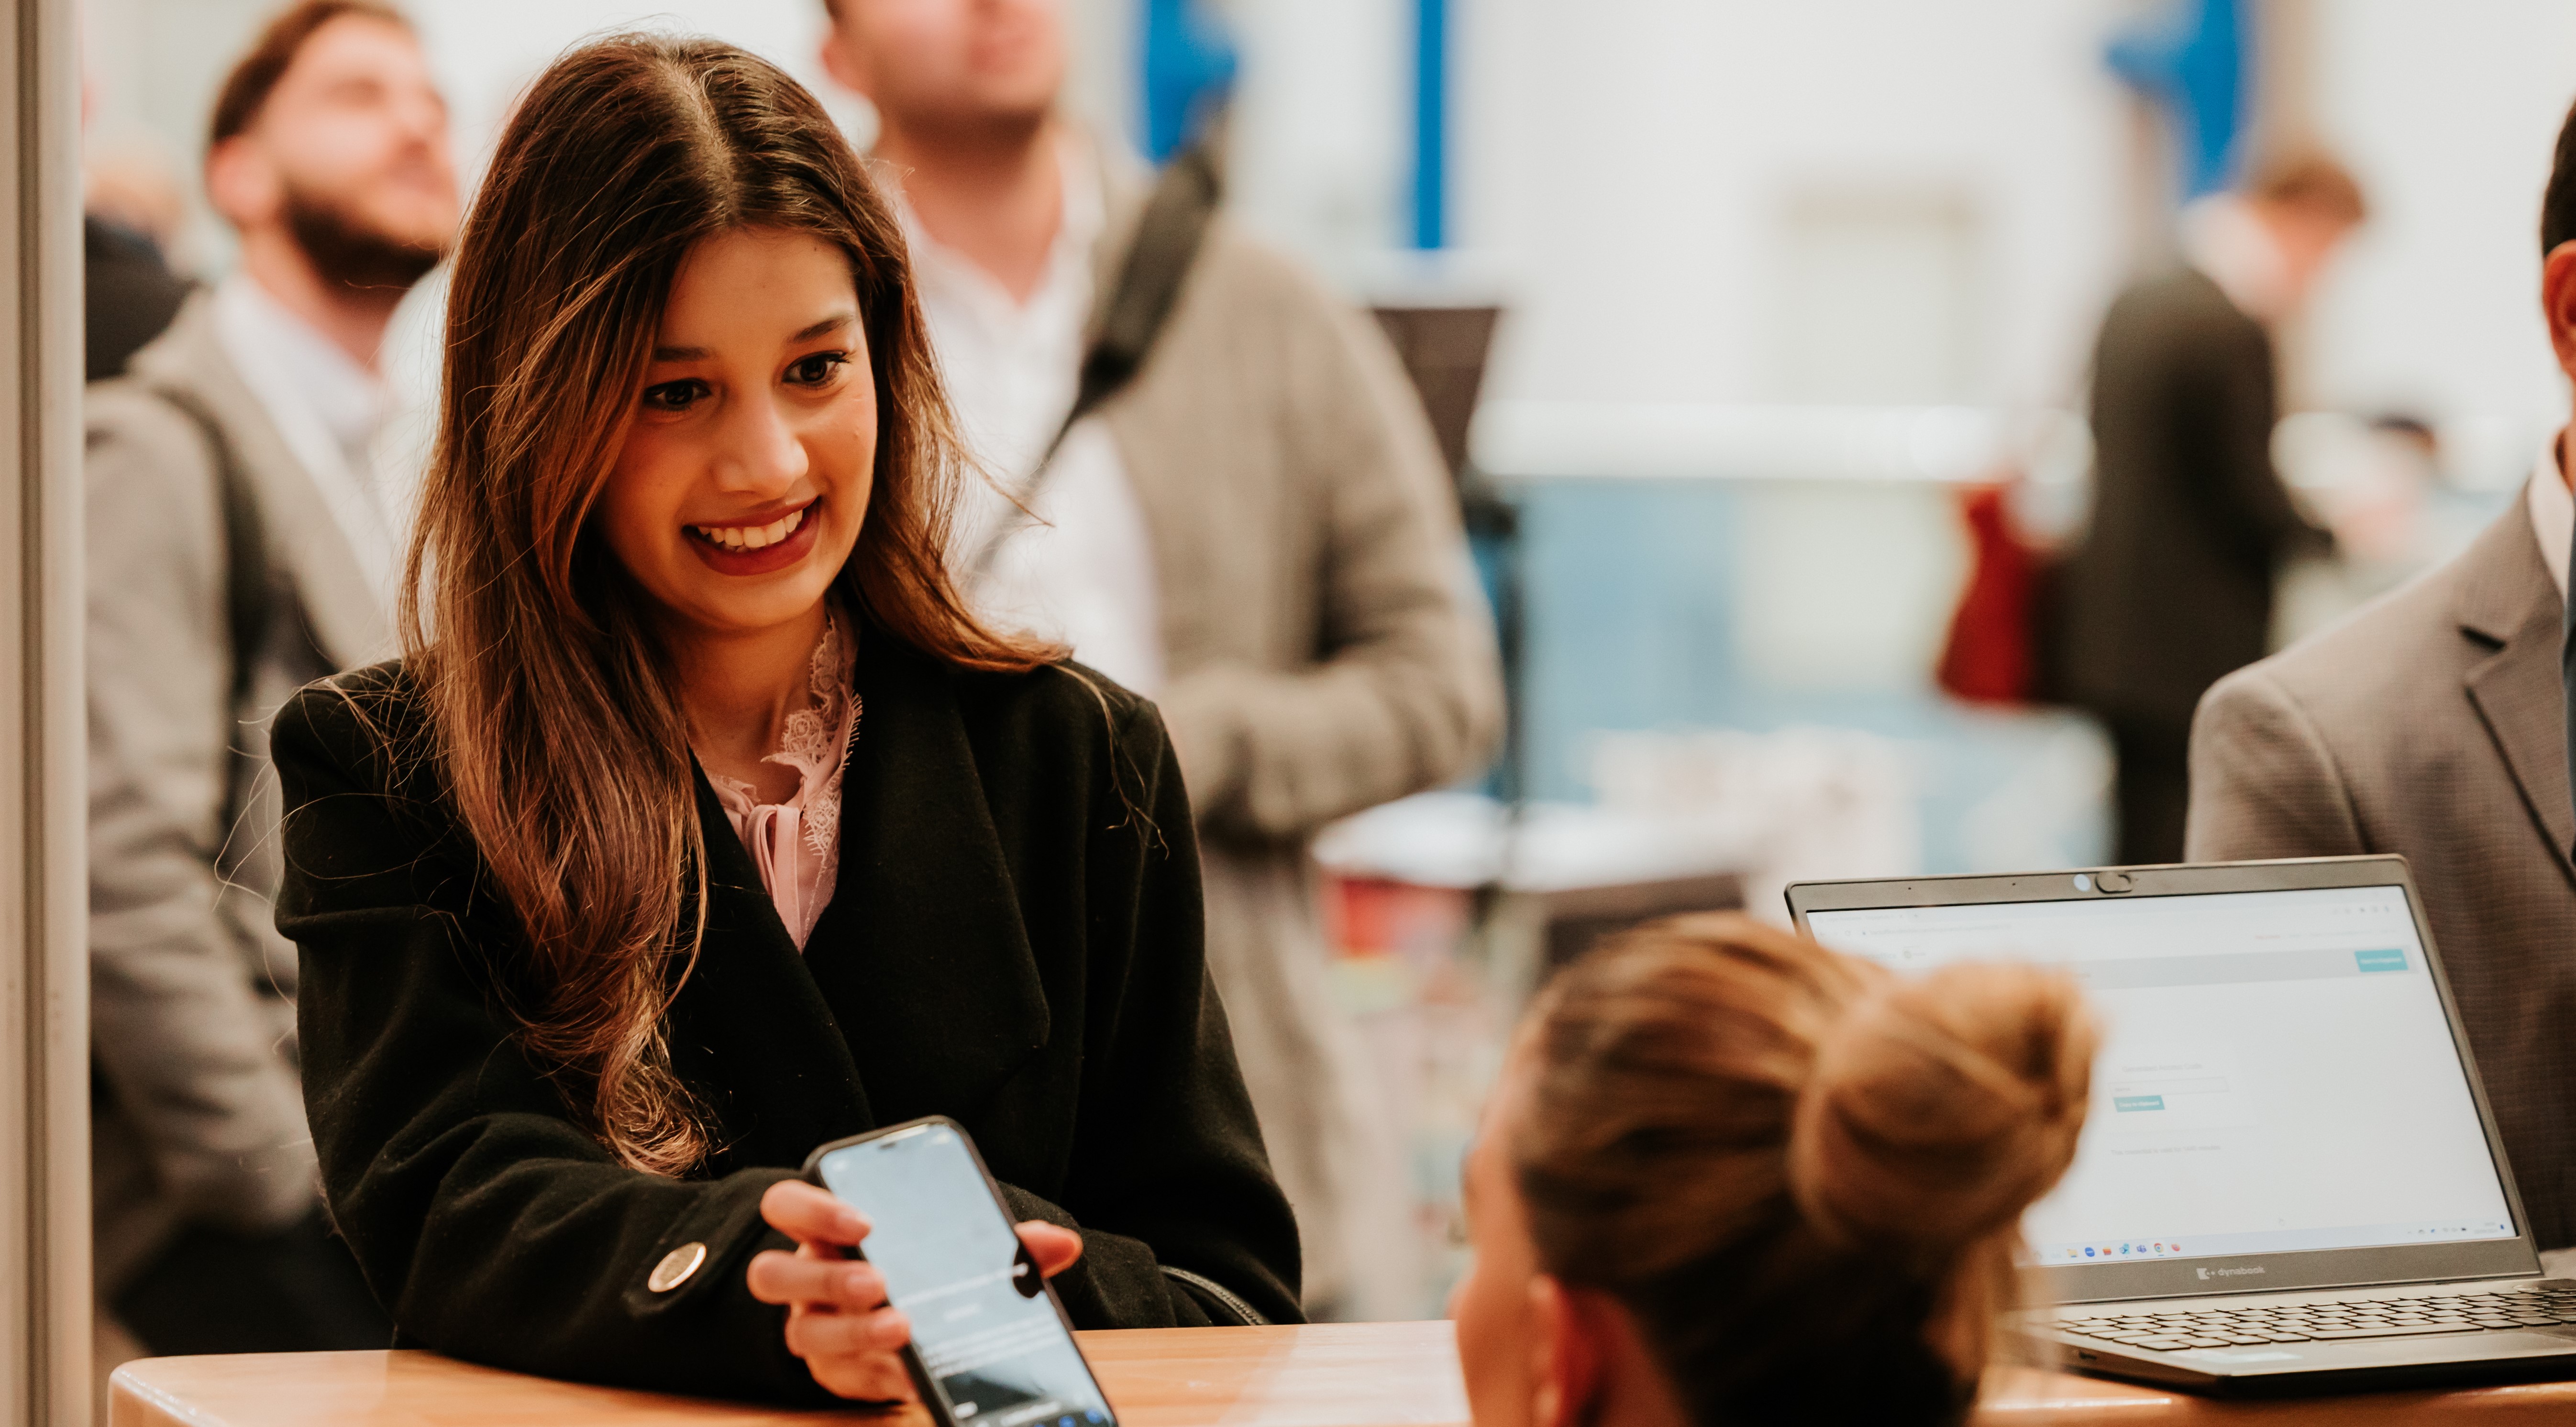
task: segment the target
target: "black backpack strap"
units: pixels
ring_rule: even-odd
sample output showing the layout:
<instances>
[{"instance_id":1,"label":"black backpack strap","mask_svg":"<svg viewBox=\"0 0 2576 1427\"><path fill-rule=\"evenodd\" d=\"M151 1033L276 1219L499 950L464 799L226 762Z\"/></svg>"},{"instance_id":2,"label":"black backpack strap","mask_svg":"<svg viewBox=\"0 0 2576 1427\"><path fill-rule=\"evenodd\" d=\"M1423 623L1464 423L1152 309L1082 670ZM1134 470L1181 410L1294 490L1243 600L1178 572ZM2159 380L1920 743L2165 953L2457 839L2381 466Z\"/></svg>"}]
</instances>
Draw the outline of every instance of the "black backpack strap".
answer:
<instances>
[{"instance_id":1,"label":"black backpack strap","mask_svg":"<svg viewBox=\"0 0 2576 1427\"><path fill-rule=\"evenodd\" d=\"M231 663L230 696L233 709L241 709L250 697L256 662L265 642L270 612L270 572L263 525L255 497L231 441L217 416L194 392L155 383L147 389L192 420L202 431L214 456L225 535L225 607Z\"/></svg>"},{"instance_id":2,"label":"black backpack strap","mask_svg":"<svg viewBox=\"0 0 2576 1427\"><path fill-rule=\"evenodd\" d=\"M1075 399L1025 484L1015 493L1017 505L979 550L970 568L984 570L1004 542L1024 523L1059 449L1075 425L1098 410L1136 376L1169 319L1222 196L1222 179L1210 139L1201 139L1173 158L1160 174L1102 311L1098 330L1083 359Z\"/></svg>"}]
</instances>

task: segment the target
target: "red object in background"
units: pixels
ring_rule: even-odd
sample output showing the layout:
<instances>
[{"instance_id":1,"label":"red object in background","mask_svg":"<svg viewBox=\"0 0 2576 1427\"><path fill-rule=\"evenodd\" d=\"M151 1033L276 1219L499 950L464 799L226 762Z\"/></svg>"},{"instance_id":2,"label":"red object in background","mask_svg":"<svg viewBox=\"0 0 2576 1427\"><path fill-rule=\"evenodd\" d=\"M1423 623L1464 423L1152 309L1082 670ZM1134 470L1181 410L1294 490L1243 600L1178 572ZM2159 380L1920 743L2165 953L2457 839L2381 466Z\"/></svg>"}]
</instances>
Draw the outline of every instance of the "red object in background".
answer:
<instances>
[{"instance_id":1,"label":"red object in background","mask_svg":"<svg viewBox=\"0 0 2576 1427\"><path fill-rule=\"evenodd\" d=\"M1446 957L1466 934L1471 920L1468 894L1460 889L1430 887L1386 879L1326 874L1325 925L1336 953L1343 957L1404 956L1419 962L1434 962Z\"/></svg>"},{"instance_id":2,"label":"red object in background","mask_svg":"<svg viewBox=\"0 0 2576 1427\"><path fill-rule=\"evenodd\" d=\"M1971 569L1935 672L1940 688L1968 702L2021 706L2037 702L2043 697L2041 671L2042 611L2046 558L2013 527L2007 485L1989 484L1962 488L1961 510L1971 541Z\"/></svg>"}]
</instances>

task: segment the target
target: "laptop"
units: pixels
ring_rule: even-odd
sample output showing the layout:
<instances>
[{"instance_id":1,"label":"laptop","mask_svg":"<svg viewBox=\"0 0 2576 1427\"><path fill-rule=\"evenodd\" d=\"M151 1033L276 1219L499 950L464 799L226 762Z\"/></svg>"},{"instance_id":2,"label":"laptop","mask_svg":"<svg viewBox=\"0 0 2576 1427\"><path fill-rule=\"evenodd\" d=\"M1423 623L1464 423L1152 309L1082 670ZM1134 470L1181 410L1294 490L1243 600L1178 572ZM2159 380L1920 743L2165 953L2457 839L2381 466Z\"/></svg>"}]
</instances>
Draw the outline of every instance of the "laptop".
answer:
<instances>
[{"instance_id":1,"label":"laptop","mask_svg":"<svg viewBox=\"0 0 2576 1427\"><path fill-rule=\"evenodd\" d=\"M2085 1131L2065 1180L2024 1217L2026 1303L2008 1325L2038 1362L2222 1394L2290 1393L2442 1381L2576 1376L2576 1280L2546 1280L2427 922L2403 858L2362 858L1793 884L1786 895L1797 926L1825 944L1905 972L1966 960L2025 960L2063 968L2084 984L2105 1032Z\"/></svg>"}]
</instances>

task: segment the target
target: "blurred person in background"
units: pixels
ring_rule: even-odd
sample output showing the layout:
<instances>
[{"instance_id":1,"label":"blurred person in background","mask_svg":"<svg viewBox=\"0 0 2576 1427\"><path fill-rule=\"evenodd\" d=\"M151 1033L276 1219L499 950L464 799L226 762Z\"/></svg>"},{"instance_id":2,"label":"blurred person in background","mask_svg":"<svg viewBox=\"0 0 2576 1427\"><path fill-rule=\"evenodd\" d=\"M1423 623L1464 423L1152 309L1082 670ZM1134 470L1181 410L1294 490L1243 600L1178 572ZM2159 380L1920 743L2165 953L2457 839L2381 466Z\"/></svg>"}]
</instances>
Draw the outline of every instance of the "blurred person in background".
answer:
<instances>
[{"instance_id":1,"label":"blurred person in background","mask_svg":"<svg viewBox=\"0 0 2576 1427\"><path fill-rule=\"evenodd\" d=\"M2326 451L2305 456L2283 451L2283 469L2336 539L2332 557L2293 561L2277 581L2270 649L2282 649L2343 619L2461 548L2477 526L2455 532L2442 493L2442 454L2437 431L2423 419L2400 413L2385 413L2363 422L2339 423L2339 433ZM2324 466L2322 482L2300 468Z\"/></svg>"},{"instance_id":2,"label":"blurred person in background","mask_svg":"<svg viewBox=\"0 0 2576 1427\"><path fill-rule=\"evenodd\" d=\"M2522 496L2459 556L2340 624L2223 680L2203 700L2193 731L2188 855L2196 861L2401 853L2411 863L2548 1273L2576 1271L2576 1112L2576 862L2561 651L2569 562L2576 526L2562 429L2539 451ZM2541 307L2561 368L2576 379L2576 110L2569 113L2543 200Z\"/></svg>"},{"instance_id":3,"label":"blurred person in background","mask_svg":"<svg viewBox=\"0 0 2576 1427\"><path fill-rule=\"evenodd\" d=\"M967 441L994 484L968 487L957 546L982 609L1070 644L1078 658L1160 703L1188 783L1204 855L1208 954L1273 1163L1301 1221L1309 1311L1328 1317L1415 1317L1424 1288L1402 1135L1332 988L1308 843L1325 822L1472 773L1496 741L1501 700L1490 622L1478 601L1444 461L1398 361L1370 320L1220 216L1210 221L1139 371L1097 413L1062 432L1087 354L1147 219L1149 177L1058 112L1067 52L1060 0L828 0L827 69L874 105L880 126L873 154L897 193L929 330Z\"/></svg>"},{"instance_id":4,"label":"blurred person in background","mask_svg":"<svg viewBox=\"0 0 2576 1427\"><path fill-rule=\"evenodd\" d=\"M167 256L184 217L184 201L169 170L139 150L102 150L85 142L83 159L84 315L85 380L95 381L121 373L134 353L166 329L193 287L172 270ZM95 106L95 91L85 75L82 93L82 123L86 142Z\"/></svg>"},{"instance_id":5,"label":"blurred person in background","mask_svg":"<svg viewBox=\"0 0 2576 1427\"><path fill-rule=\"evenodd\" d=\"M86 380L95 381L121 374L134 353L169 327L194 285L172 270L167 255L178 225L180 198L160 168L130 154L87 158L84 165L84 335Z\"/></svg>"},{"instance_id":6,"label":"blurred person in background","mask_svg":"<svg viewBox=\"0 0 2576 1427\"><path fill-rule=\"evenodd\" d=\"M95 381L121 374L133 354L167 328L191 291L191 284L171 270L161 246L146 234L95 211L83 214L85 379Z\"/></svg>"},{"instance_id":7,"label":"blurred person in background","mask_svg":"<svg viewBox=\"0 0 2576 1427\"><path fill-rule=\"evenodd\" d=\"M222 84L211 121L204 176L213 207L240 235L240 265L86 398L87 642L96 1273L103 1304L144 1349L154 1354L385 1347L391 1330L322 1215L297 1075L292 1012L296 951L273 930L269 900L280 874L264 730L268 714L304 683L390 651L389 597L407 497L378 480L369 446L387 405L375 363L394 305L448 250L460 211L444 107L407 21L378 0L306 0L274 17Z\"/></svg>"},{"instance_id":8,"label":"blurred person in background","mask_svg":"<svg viewBox=\"0 0 2576 1427\"><path fill-rule=\"evenodd\" d=\"M1474 1427L1711 1427L1767 1422L1929 1427L1965 1421L1990 1354L1997 1313L2013 1306L2019 1216L2067 1170L2086 1116L2095 1031L2071 981L2028 966L1958 965L1909 979L1737 915L1697 915L1644 926L1577 961L1545 989L1514 1039L1465 1168L1472 1265L1451 1299L1460 1362Z\"/></svg>"},{"instance_id":9,"label":"blurred person in background","mask_svg":"<svg viewBox=\"0 0 2576 1427\"><path fill-rule=\"evenodd\" d=\"M2277 570L2288 558L2331 549L2331 537L2301 514L2272 463L2272 436L2280 413L2273 329L2297 314L2329 260L2367 212L2359 186L2342 167L2322 155L2299 151L2260 166L2241 194L2205 199L2184 214L2184 264L2135 284L2114 301L2100 332L2093 364L2091 414L2097 453L2095 503L2090 531L2065 572L2062 670L2072 701L2100 717L2110 736L2117 764L2115 861L2130 864L2171 862L2181 858L2189 789L2188 750L2193 709L2210 684L2266 653Z\"/></svg>"}]
</instances>

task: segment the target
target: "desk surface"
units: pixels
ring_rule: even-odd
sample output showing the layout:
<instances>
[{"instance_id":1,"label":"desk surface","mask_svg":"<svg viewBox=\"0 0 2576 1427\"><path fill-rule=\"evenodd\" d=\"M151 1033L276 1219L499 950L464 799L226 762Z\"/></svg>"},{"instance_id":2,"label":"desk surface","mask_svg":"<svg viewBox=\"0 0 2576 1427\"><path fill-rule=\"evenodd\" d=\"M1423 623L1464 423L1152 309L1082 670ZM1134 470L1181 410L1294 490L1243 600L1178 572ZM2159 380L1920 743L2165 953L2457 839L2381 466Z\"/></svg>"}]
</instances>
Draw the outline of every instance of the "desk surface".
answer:
<instances>
[{"instance_id":1,"label":"desk surface","mask_svg":"<svg viewBox=\"0 0 2576 1427\"><path fill-rule=\"evenodd\" d=\"M812 1414L621 1391L519 1376L418 1352L351 1352L153 1359L128 1364L115 1374L111 1427L577 1427L614 1423L624 1427L774 1427L830 1420L901 1420L904 1414ZM1447 1322L1250 1329L1184 1329L1082 1334L1084 1348L1126 1427L1464 1427L1467 1417ZM2576 1383L2513 1386L2451 1392L2359 1395L2295 1403L2237 1404L2024 1368L1992 1372L1977 1422L1995 1427L2055 1427L2059 1424L2202 1424L2257 1419L2268 1424L2374 1424L2447 1419L2492 1424L2576 1419Z\"/></svg>"}]
</instances>

